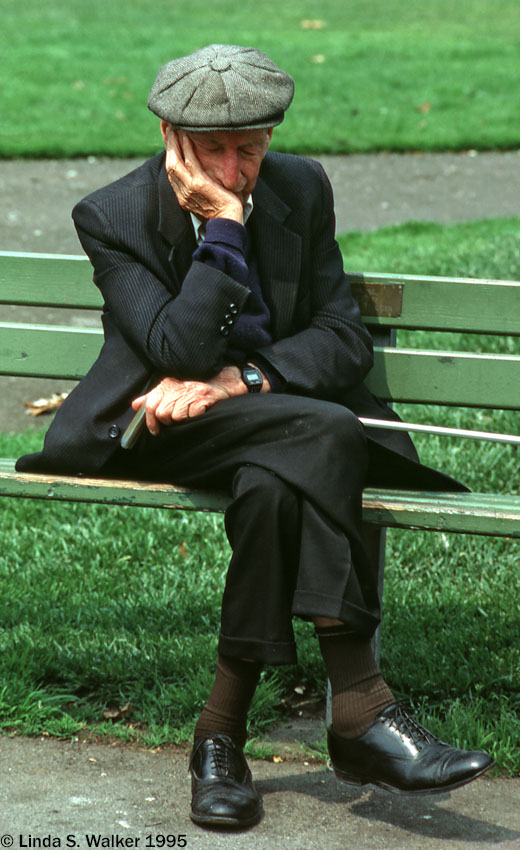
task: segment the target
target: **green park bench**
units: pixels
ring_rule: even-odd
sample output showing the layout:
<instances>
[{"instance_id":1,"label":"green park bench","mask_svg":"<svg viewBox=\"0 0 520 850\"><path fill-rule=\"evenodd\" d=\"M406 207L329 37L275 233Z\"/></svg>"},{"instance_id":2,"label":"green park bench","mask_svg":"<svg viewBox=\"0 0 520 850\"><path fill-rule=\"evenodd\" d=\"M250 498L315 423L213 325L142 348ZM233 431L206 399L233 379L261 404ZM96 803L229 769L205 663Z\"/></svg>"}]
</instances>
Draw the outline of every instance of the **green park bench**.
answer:
<instances>
[{"instance_id":1,"label":"green park bench","mask_svg":"<svg viewBox=\"0 0 520 850\"><path fill-rule=\"evenodd\" d=\"M350 274L349 279L375 341L375 365L366 382L374 393L386 401L482 408L520 410L520 355L481 354L443 350L402 349L395 345L395 334L398 329L520 336L520 282L404 276ZM372 527L397 527L520 538L520 496L494 493L448 493L366 489L363 502L363 517ZM222 493L201 492L169 484L21 473L15 472L15 458L0 458L0 495L5 496L203 511L223 511L230 500ZM93 363L102 343L102 327L70 326L70 318L57 326L10 321L0 323L0 375L79 380ZM101 296L91 281L91 267L86 257L0 252L0 304L52 308L57 311L101 310ZM491 438L514 443L514 435L497 435Z\"/></svg>"}]
</instances>

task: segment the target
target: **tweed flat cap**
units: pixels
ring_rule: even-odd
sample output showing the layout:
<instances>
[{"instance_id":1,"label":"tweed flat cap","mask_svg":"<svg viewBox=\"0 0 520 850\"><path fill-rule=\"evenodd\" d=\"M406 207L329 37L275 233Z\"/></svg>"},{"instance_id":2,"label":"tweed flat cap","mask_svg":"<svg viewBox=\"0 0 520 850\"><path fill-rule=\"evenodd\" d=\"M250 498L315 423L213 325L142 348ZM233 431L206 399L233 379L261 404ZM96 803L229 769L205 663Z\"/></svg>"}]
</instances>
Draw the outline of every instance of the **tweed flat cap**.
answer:
<instances>
[{"instance_id":1,"label":"tweed flat cap","mask_svg":"<svg viewBox=\"0 0 520 850\"><path fill-rule=\"evenodd\" d=\"M161 118L181 129L194 131L213 130L234 130L268 128L281 123L293 97L294 85L292 78L269 59L267 55L256 49L230 45L213 44L165 64L159 71L149 96L148 108Z\"/></svg>"}]
</instances>

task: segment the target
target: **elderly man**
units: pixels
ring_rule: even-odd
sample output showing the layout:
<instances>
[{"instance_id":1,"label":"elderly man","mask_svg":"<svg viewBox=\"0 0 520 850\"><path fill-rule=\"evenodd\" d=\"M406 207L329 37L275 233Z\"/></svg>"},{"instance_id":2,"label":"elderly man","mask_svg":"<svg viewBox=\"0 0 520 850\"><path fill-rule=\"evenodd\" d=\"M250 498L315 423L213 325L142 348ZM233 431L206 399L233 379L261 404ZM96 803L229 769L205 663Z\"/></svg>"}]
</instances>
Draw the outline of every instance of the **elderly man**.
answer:
<instances>
[{"instance_id":1,"label":"elderly man","mask_svg":"<svg viewBox=\"0 0 520 850\"><path fill-rule=\"evenodd\" d=\"M227 45L212 45L162 67L150 92L149 107L159 118L165 149L132 173L78 203L73 215L80 239L94 267L94 280L103 294L105 343L97 362L60 409L39 454L20 459L19 469L135 476L229 490L233 498L226 515L226 527L233 553L224 590L215 683L196 725L191 762L193 821L206 826L249 826L259 819L262 807L243 754L249 706L263 665L296 661L292 616L313 620L332 689L332 725L327 734L335 775L348 783L376 785L397 792L447 791L470 781L493 765L486 753L459 751L437 739L397 705L372 656L370 639L380 619L376 566L367 546L361 519L361 492L366 483L446 489L463 486L420 464L408 436L386 431L364 432L358 415L394 416L362 384L372 364L372 345L343 272L341 255L335 239L332 192L320 164L297 157L267 153L274 126L280 124L293 96L293 80L259 50ZM121 448L121 437L135 410L144 412L145 427L131 450Z\"/></svg>"}]
</instances>

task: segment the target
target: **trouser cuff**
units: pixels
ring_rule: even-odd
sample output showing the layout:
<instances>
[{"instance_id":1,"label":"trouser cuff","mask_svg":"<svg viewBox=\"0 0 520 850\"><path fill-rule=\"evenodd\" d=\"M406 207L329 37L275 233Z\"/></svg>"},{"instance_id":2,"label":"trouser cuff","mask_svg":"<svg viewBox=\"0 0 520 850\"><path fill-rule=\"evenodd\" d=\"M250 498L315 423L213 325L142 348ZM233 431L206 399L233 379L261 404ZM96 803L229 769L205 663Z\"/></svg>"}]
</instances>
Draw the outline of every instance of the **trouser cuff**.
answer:
<instances>
[{"instance_id":1,"label":"trouser cuff","mask_svg":"<svg viewBox=\"0 0 520 850\"><path fill-rule=\"evenodd\" d=\"M268 665L284 665L297 663L296 642L270 642L249 638L228 637L221 632L219 636L218 652L222 655L254 660Z\"/></svg>"},{"instance_id":2,"label":"trouser cuff","mask_svg":"<svg viewBox=\"0 0 520 850\"><path fill-rule=\"evenodd\" d=\"M361 637L371 638L380 622L379 617L344 600L339 600L335 597L323 596L312 592L296 591L293 603L292 614L307 619L312 619L316 617L323 617L340 620L348 630L357 634Z\"/></svg>"}]
</instances>

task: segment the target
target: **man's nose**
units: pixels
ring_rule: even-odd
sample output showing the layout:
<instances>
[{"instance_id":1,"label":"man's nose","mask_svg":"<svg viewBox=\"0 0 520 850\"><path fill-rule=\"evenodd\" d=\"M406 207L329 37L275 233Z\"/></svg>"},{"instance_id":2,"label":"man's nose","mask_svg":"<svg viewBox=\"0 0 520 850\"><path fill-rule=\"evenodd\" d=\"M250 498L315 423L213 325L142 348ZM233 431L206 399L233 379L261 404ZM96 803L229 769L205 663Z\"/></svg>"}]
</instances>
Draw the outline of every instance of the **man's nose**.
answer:
<instances>
[{"instance_id":1,"label":"man's nose","mask_svg":"<svg viewBox=\"0 0 520 850\"><path fill-rule=\"evenodd\" d=\"M230 151L222 154L219 162L218 173L218 178L224 187L232 191L237 191L242 188L243 180L240 169L240 164L239 157L236 152Z\"/></svg>"}]
</instances>

